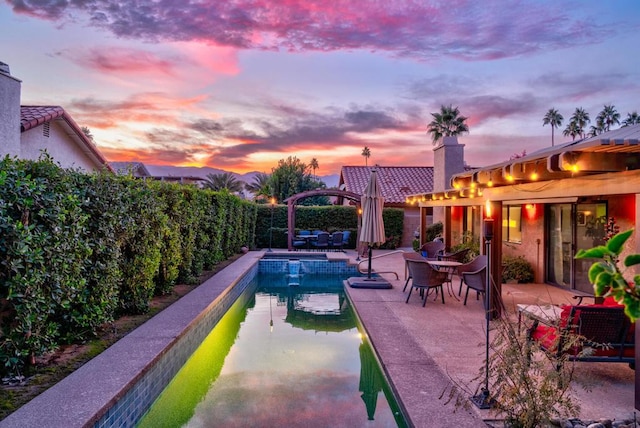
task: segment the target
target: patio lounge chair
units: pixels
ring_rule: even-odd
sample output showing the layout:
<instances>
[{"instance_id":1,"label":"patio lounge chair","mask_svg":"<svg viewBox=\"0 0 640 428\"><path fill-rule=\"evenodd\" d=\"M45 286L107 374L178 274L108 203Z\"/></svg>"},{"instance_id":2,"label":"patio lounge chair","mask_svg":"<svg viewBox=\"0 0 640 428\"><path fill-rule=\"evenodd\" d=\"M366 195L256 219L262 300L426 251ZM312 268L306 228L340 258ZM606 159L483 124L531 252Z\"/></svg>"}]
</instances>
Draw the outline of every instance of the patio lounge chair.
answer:
<instances>
[{"instance_id":1,"label":"patio lounge chair","mask_svg":"<svg viewBox=\"0 0 640 428\"><path fill-rule=\"evenodd\" d=\"M444 299L443 284L447 279L447 273L435 269L425 260L417 260L407 259L407 261L412 282L406 301L407 304L414 288L420 290L423 300L422 305L424 308L428 296L431 290L433 289L441 294L442 303L445 303Z\"/></svg>"}]
</instances>

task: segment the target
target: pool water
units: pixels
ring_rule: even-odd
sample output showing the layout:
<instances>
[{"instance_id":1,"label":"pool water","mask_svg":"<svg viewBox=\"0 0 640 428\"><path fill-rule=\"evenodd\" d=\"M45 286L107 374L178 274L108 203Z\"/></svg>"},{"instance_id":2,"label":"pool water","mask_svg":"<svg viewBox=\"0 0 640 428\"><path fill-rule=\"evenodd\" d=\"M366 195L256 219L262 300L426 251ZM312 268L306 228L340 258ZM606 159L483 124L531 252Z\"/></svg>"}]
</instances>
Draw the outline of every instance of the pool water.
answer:
<instances>
[{"instance_id":1,"label":"pool water","mask_svg":"<svg viewBox=\"0 0 640 428\"><path fill-rule=\"evenodd\" d=\"M359 427L397 427L405 424L366 338L359 332L355 315L343 291L342 277L334 275L303 275L298 286L289 286L283 275L260 274L224 316L159 397L137 426L144 427Z\"/></svg>"}]
</instances>

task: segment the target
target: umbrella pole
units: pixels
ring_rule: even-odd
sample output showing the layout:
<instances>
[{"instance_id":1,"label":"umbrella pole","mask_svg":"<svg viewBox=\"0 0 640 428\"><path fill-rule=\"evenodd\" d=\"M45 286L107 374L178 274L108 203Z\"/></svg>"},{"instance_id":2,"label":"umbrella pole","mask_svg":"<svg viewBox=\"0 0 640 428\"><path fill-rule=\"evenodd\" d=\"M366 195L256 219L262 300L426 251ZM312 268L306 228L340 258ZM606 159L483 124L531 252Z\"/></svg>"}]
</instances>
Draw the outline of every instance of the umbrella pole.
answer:
<instances>
[{"instance_id":1,"label":"umbrella pole","mask_svg":"<svg viewBox=\"0 0 640 428\"><path fill-rule=\"evenodd\" d=\"M368 247L368 279L371 279L372 265L372 248L370 244Z\"/></svg>"}]
</instances>

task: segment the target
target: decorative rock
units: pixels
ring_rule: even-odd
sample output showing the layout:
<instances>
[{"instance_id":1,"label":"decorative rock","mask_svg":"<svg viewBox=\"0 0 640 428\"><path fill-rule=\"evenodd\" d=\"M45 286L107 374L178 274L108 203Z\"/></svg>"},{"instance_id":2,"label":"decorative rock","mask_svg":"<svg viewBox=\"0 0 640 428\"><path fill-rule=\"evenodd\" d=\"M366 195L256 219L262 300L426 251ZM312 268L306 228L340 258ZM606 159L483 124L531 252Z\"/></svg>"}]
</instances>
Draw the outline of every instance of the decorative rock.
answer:
<instances>
[{"instance_id":1,"label":"decorative rock","mask_svg":"<svg viewBox=\"0 0 640 428\"><path fill-rule=\"evenodd\" d=\"M607 427L603 424L599 422L591 424L586 428L605 428Z\"/></svg>"}]
</instances>

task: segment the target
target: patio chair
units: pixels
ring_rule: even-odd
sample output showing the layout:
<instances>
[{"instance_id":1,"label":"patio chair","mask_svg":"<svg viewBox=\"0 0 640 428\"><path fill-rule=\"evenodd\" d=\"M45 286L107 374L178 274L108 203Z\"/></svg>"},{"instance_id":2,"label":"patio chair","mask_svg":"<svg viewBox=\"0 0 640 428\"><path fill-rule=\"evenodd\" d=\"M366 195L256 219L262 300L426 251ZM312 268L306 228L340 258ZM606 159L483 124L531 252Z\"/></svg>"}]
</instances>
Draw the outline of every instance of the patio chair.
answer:
<instances>
[{"instance_id":1,"label":"patio chair","mask_svg":"<svg viewBox=\"0 0 640 428\"><path fill-rule=\"evenodd\" d=\"M459 291L458 295L461 296L461 294L463 283L463 279L462 274L465 272L473 272L478 270L483 267L487 266L487 255L479 255L471 261L462 265L457 268L457 274L460 278L460 282Z\"/></svg>"},{"instance_id":2,"label":"patio chair","mask_svg":"<svg viewBox=\"0 0 640 428\"><path fill-rule=\"evenodd\" d=\"M351 232L347 230L345 231L343 231L343 248L348 247L349 243L349 240Z\"/></svg>"},{"instance_id":3,"label":"patio chair","mask_svg":"<svg viewBox=\"0 0 640 428\"><path fill-rule=\"evenodd\" d=\"M309 250L309 239L295 239L291 242L293 246L296 251L300 248L305 247ZM307 236L311 234L312 233L308 230L303 230L299 231L298 236Z\"/></svg>"},{"instance_id":4,"label":"patio chair","mask_svg":"<svg viewBox=\"0 0 640 428\"><path fill-rule=\"evenodd\" d=\"M343 242L343 232L335 232L331 235L330 244L330 248L336 250L342 250Z\"/></svg>"},{"instance_id":5,"label":"patio chair","mask_svg":"<svg viewBox=\"0 0 640 428\"><path fill-rule=\"evenodd\" d=\"M426 260L417 260L407 259L408 266L412 281L411 288L409 292L405 303L407 304L414 288L420 290L423 300L422 305L424 308L428 296L431 290L435 290L436 292L440 292L443 305L445 303L444 299L443 284L447 279L447 274L432 268Z\"/></svg>"},{"instance_id":6,"label":"patio chair","mask_svg":"<svg viewBox=\"0 0 640 428\"><path fill-rule=\"evenodd\" d=\"M443 260L454 261L462 263L464 262L466 257L470 250L469 248L467 248L451 253L444 253L438 256L438 260Z\"/></svg>"},{"instance_id":7,"label":"patio chair","mask_svg":"<svg viewBox=\"0 0 640 428\"><path fill-rule=\"evenodd\" d=\"M402 255L405 260L405 272L406 280L403 288L403 292L405 292L408 284L411 279L412 279L410 271L407 274L408 268L408 260L425 261L423 260L427 260L418 253L414 252L406 252L402 254Z\"/></svg>"},{"instance_id":8,"label":"patio chair","mask_svg":"<svg viewBox=\"0 0 640 428\"><path fill-rule=\"evenodd\" d=\"M469 292L470 288L477 292L477 300L481 294L483 297L483 306L487 309L485 304L486 298L484 298L486 291L486 269L487 269L486 265L475 271L471 272L466 272L462 273L462 281L467 285L467 289L465 294L464 305L466 305Z\"/></svg>"},{"instance_id":9,"label":"patio chair","mask_svg":"<svg viewBox=\"0 0 640 428\"><path fill-rule=\"evenodd\" d=\"M328 232L321 232L317 234L317 236L316 240L312 241L311 244L316 250L324 249L328 249L329 247L329 238L330 236Z\"/></svg>"},{"instance_id":10,"label":"patio chair","mask_svg":"<svg viewBox=\"0 0 640 428\"><path fill-rule=\"evenodd\" d=\"M444 242L440 241L430 241L422 245L419 250L423 257L424 257L436 260L439 254L443 252L445 248Z\"/></svg>"}]
</instances>

